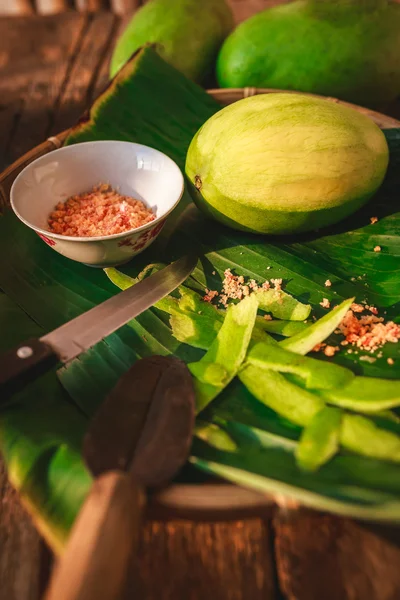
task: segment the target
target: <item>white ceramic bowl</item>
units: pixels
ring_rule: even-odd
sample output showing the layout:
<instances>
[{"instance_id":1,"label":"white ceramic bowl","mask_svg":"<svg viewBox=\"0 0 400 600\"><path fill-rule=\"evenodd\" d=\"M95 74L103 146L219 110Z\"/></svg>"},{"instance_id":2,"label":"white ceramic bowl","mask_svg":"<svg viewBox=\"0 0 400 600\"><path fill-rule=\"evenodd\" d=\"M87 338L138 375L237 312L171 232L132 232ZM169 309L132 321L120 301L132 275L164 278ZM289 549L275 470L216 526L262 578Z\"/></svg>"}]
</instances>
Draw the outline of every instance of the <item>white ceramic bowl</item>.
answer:
<instances>
[{"instance_id":1,"label":"white ceramic bowl","mask_svg":"<svg viewBox=\"0 0 400 600\"><path fill-rule=\"evenodd\" d=\"M92 266L103 267L116 265L126 262L149 246L161 231L167 217L179 202L184 191L184 179L179 167L167 156L155 149L135 143L116 141L97 141L77 144L58 149L32 162L16 178L11 189L11 206L19 219L38 234L44 242L66 257ZM49 232L47 228L47 218L58 202L63 201L74 195L89 191L96 185L106 182L122 194L142 200L156 215L156 219L150 223L126 232L109 236L87 237L64 236Z\"/></svg>"}]
</instances>

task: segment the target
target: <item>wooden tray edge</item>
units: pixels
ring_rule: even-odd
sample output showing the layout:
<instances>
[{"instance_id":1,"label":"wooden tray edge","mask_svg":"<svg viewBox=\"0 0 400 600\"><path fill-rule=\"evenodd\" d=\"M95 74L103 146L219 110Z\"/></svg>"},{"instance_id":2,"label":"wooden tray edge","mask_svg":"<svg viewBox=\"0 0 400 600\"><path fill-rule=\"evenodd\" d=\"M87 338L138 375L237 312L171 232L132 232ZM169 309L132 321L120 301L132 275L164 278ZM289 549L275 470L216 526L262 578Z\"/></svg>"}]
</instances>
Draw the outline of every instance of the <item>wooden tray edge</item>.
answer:
<instances>
[{"instance_id":1,"label":"wooden tray edge","mask_svg":"<svg viewBox=\"0 0 400 600\"><path fill-rule=\"evenodd\" d=\"M333 97L328 97L315 94L299 92L292 90L284 90L268 88L261 88L248 87L244 88L240 88L210 89L206 91L218 101L228 104L241 99L257 95L276 93L303 94L302 95L324 99L333 103L337 103L355 110L371 118L376 124L382 128L396 128L400 127L400 121L383 113L379 112L357 105L343 101Z\"/></svg>"},{"instance_id":2,"label":"wooden tray edge","mask_svg":"<svg viewBox=\"0 0 400 600\"><path fill-rule=\"evenodd\" d=\"M217 484L174 484L154 495L149 503L148 514L149 518L162 520L173 519L179 519L203 521L239 520L245 518L259 518L267 515L274 505L278 504L287 508L294 509L298 507L299 503L289 498L284 498L263 494L249 489L226 483ZM68 135L69 129L51 137L25 154L4 170L0 175L0 210L9 204L9 193L14 180L25 167L34 160L48 153L61 147ZM292 91L249 87L241 88L211 89L207 91L212 97L223 104L230 104L241 99L256 95L282 92L289 93L299 93ZM321 98L350 107L368 116L382 128L395 128L400 127L400 121L378 112L332 98L323 97L312 94L303 94Z\"/></svg>"}]
</instances>

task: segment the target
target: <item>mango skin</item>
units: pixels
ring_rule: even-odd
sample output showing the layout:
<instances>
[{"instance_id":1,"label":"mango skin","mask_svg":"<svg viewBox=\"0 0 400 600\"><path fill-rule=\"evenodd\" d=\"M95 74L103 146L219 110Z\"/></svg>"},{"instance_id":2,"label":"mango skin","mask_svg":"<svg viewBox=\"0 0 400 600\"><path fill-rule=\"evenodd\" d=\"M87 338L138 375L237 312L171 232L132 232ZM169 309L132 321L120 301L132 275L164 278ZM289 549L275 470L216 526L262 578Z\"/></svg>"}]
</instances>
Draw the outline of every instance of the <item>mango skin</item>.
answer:
<instances>
[{"instance_id":1,"label":"mango skin","mask_svg":"<svg viewBox=\"0 0 400 600\"><path fill-rule=\"evenodd\" d=\"M379 0L373 2L364 0L338 1L317 0L311 1L298 1L266 10L243 22L225 41L218 57L217 66L217 79L221 87L244 87L249 86L308 92L337 98L372 108L381 107L395 100L400 94L400 5Z\"/></svg>"},{"instance_id":2,"label":"mango skin","mask_svg":"<svg viewBox=\"0 0 400 600\"><path fill-rule=\"evenodd\" d=\"M232 31L234 22L231 10L224 0L151 0L136 12L119 39L113 52L110 68L110 77L114 76L136 50L147 43L159 43L159 54L168 62L192 80L200 82L212 71L216 57L222 43L228 34Z\"/></svg>"},{"instance_id":3,"label":"mango skin","mask_svg":"<svg viewBox=\"0 0 400 600\"><path fill-rule=\"evenodd\" d=\"M331 225L347 217L368 201L379 188L386 174L389 158L388 146L384 134L368 117L354 110L323 99L292 93L275 93L243 99L223 109L210 118L195 135L188 150L185 169L194 203L209 216L235 229L254 233L280 235L310 231Z\"/></svg>"}]
</instances>

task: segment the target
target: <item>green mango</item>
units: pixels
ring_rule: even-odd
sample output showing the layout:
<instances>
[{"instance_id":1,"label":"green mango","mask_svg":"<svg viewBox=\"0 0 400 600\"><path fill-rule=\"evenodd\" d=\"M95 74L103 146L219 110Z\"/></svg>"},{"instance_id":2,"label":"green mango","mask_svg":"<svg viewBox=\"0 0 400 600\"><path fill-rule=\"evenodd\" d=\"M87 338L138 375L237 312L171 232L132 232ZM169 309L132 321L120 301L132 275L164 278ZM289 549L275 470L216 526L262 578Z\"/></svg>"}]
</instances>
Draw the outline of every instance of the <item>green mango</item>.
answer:
<instances>
[{"instance_id":1,"label":"green mango","mask_svg":"<svg viewBox=\"0 0 400 600\"><path fill-rule=\"evenodd\" d=\"M233 30L233 18L231 10L224 0L151 0L136 12L117 42L111 59L110 74L112 78L132 55L136 51L147 43L155 43L159 45L158 50L160 54L164 59L191 79L200 82L213 70L218 51L225 38Z\"/></svg>"},{"instance_id":2,"label":"green mango","mask_svg":"<svg viewBox=\"0 0 400 600\"><path fill-rule=\"evenodd\" d=\"M244 87L249 86L306 92L335 97L364 106L377 107L393 101L400 93L400 4L386 0L298 0L291 3L272 8L257 14L241 24L226 40L220 52L217 63L217 78L221 87Z\"/></svg>"},{"instance_id":3,"label":"green mango","mask_svg":"<svg viewBox=\"0 0 400 600\"><path fill-rule=\"evenodd\" d=\"M185 168L193 200L206 214L235 229L264 234L289 234L315 230L338 222L354 212L370 199L382 183L388 166L389 152L384 134L370 118L352 109L327 100L295 93L272 93L243 99L222 109L208 120L195 135L188 150Z\"/></svg>"}]
</instances>

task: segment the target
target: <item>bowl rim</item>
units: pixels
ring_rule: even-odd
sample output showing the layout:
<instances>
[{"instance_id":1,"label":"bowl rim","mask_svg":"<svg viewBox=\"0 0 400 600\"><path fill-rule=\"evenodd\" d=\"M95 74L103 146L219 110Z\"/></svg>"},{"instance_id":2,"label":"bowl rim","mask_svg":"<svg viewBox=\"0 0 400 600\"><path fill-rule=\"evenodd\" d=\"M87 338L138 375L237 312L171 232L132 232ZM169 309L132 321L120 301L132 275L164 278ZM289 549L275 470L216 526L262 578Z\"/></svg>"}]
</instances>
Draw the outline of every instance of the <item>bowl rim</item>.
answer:
<instances>
[{"instance_id":1,"label":"bowl rim","mask_svg":"<svg viewBox=\"0 0 400 600\"><path fill-rule=\"evenodd\" d=\"M82 142L68 146L64 146L37 158L24 167L24 169L18 174L13 183L10 190L10 205L14 213L21 222L37 233L55 240L86 243L121 239L131 234L144 232L151 229L161 221L166 219L170 213L174 210L182 198L185 188L185 180L182 171L175 161L167 155L153 147L138 143L121 140L96 140L94 141ZM162 156L172 163L176 168L181 180L181 189L176 200L170 208L150 222L138 227L116 234L97 236L69 236L58 234L42 228L37 227L23 217L16 207L14 202L15 188L19 181L22 180L27 170L44 160L57 153L62 153L78 146L89 146L114 144L116 143L138 148L145 148L155 152Z\"/></svg>"}]
</instances>

